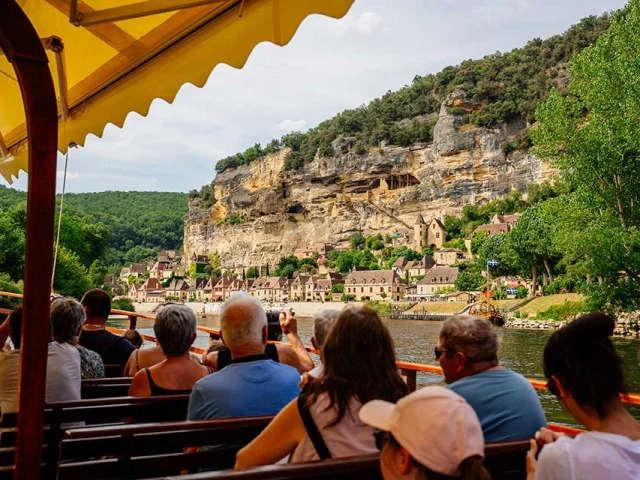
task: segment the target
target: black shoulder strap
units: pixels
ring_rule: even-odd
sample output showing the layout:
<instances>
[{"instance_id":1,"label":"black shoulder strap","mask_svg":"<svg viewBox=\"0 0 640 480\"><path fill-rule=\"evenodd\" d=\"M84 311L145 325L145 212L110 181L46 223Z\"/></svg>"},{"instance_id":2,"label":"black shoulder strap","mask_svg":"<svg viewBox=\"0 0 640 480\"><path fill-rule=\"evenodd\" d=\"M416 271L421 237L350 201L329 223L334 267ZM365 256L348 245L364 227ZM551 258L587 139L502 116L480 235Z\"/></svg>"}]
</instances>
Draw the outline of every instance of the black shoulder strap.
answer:
<instances>
[{"instance_id":1,"label":"black shoulder strap","mask_svg":"<svg viewBox=\"0 0 640 480\"><path fill-rule=\"evenodd\" d=\"M218 351L216 361L216 371L219 371L231 363L231 351L227 348Z\"/></svg>"},{"instance_id":2,"label":"black shoulder strap","mask_svg":"<svg viewBox=\"0 0 640 480\"><path fill-rule=\"evenodd\" d=\"M321 461L322 460L331 459L332 457L324 440L319 430L310 413L306 400L307 400L307 396L301 393L298 397L297 402L297 406L306 431Z\"/></svg>"},{"instance_id":3,"label":"black shoulder strap","mask_svg":"<svg viewBox=\"0 0 640 480\"><path fill-rule=\"evenodd\" d=\"M277 348L278 347L274 344L267 343L265 350L265 354L272 360L279 363L279 356Z\"/></svg>"}]
</instances>

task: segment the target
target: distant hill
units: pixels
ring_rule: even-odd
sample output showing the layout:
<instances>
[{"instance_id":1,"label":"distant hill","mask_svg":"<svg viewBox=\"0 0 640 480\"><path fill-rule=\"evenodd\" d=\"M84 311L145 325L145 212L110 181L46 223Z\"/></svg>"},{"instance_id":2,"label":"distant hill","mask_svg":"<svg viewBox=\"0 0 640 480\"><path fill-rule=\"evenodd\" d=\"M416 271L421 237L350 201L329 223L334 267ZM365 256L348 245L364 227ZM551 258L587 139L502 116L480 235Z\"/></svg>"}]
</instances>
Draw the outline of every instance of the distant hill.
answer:
<instances>
[{"instance_id":1,"label":"distant hill","mask_svg":"<svg viewBox=\"0 0 640 480\"><path fill-rule=\"evenodd\" d=\"M187 209L187 194L171 192L136 192L109 191L94 193L66 193L64 206L65 212L82 217L89 217L93 222L104 224L110 230L109 243L110 249L109 264L122 264L142 260L159 250L168 249L181 249L183 239L183 219ZM5 187L0 185L0 209L6 210L26 201L26 193Z\"/></svg>"}]
</instances>

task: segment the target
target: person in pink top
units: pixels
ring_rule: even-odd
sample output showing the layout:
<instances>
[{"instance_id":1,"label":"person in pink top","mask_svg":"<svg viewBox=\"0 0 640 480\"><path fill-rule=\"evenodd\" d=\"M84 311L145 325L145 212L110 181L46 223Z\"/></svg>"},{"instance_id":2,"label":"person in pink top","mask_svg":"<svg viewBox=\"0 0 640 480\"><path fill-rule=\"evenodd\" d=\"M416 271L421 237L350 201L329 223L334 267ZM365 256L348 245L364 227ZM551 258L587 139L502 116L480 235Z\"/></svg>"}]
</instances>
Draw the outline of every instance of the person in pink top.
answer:
<instances>
[{"instance_id":1,"label":"person in pink top","mask_svg":"<svg viewBox=\"0 0 640 480\"><path fill-rule=\"evenodd\" d=\"M298 398L289 403L256 439L237 453L235 469L275 463L292 453L291 462L306 462L321 459L345 457L377 452L373 435L373 429L359 420L358 413L363 403L379 398L393 403L407 394L407 387L398 373L392 339L388 330L374 311L366 307L348 307L342 312L330 331L322 349L323 371L318 378L309 377L308 382Z\"/></svg>"}]
</instances>

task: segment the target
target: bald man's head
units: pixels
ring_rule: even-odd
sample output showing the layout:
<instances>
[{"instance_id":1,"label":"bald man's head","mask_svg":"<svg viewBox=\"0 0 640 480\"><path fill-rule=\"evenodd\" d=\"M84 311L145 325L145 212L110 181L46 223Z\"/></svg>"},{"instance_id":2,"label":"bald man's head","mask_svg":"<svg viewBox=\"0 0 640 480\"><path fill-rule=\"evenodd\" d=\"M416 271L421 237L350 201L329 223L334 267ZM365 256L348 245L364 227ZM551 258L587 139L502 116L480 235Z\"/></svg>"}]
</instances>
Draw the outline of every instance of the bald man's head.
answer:
<instances>
[{"instance_id":1,"label":"bald man's head","mask_svg":"<svg viewBox=\"0 0 640 480\"><path fill-rule=\"evenodd\" d=\"M266 335L267 317L260 303L248 294L243 292L239 292L232 295L222 309L221 314L221 333L224 342L232 352L238 346L248 343L266 343Z\"/></svg>"}]
</instances>

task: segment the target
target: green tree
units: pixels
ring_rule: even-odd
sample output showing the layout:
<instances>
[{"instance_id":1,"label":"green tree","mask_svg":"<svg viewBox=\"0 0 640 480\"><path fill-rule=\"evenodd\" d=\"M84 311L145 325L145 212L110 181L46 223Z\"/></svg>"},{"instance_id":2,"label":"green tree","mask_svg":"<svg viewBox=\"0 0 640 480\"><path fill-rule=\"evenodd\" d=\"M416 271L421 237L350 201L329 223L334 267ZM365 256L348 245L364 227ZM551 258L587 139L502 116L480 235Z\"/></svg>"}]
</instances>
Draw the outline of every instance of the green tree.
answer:
<instances>
[{"instance_id":1,"label":"green tree","mask_svg":"<svg viewBox=\"0 0 640 480\"><path fill-rule=\"evenodd\" d=\"M551 160L573 192L564 196L565 205L571 205L573 209L556 210L562 217L556 219L559 233L556 237L574 262L571 266L602 280L590 287L587 307L632 310L640 307L640 207L637 196L640 189L640 122L636 119L640 107L640 94L636 82L640 75L640 36L640 0L631 0L627 6L613 15L610 28L597 41L570 62L571 83L567 97L556 91L537 110L538 126L531 131L536 153Z\"/></svg>"},{"instance_id":2,"label":"green tree","mask_svg":"<svg viewBox=\"0 0 640 480\"><path fill-rule=\"evenodd\" d=\"M259 277L259 271L258 267L252 266L251 266L247 268L246 273L246 277L249 279L254 279Z\"/></svg>"},{"instance_id":3,"label":"green tree","mask_svg":"<svg viewBox=\"0 0 640 480\"><path fill-rule=\"evenodd\" d=\"M12 281L17 281L23 278L25 241L24 230L8 213L0 214L0 272L8 274Z\"/></svg>"},{"instance_id":4,"label":"green tree","mask_svg":"<svg viewBox=\"0 0 640 480\"><path fill-rule=\"evenodd\" d=\"M486 280L478 271L464 270L459 273L455 283L455 289L458 291L478 291L484 288Z\"/></svg>"},{"instance_id":5,"label":"green tree","mask_svg":"<svg viewBox=\"0 0 640 480\"><path fill-rule=\"evenodd\" d=\"M361 248L365 245L365 241L366 241L364 237L361 233L357 232L352 234L351 234L349 239L351 247L353 250L357 250Z\"/></svg>"},{"instance_id":6,"label":"green tree","mask_svg":"<svg viewBox=\"0 0 640 480\"><path fill-rule=\"evenodd\" d=\"M131 312L135 312L135 308L131 301L128 298L122 297L112 301L112 308L126 311Z\"/></svg>"},{"instance_id":7,"label":"green tree","mask_svg":"<svg viewBox=\"0 0 640 480\"><path fill-rule=\"evenodd\" d=\"M88 272L92 286L95 288L102 287L104 280L104 278L107 274L108 270L106 266L99 260L95 260L90 266Z\"/></svg>"},{"instance_id":8,"label":"green tree","mask_svg":"<svg viewBox=\"0 0 640 480\"><path fill-rule=\"evenodd\" d=\"M79 256L62 245L59 249L55 274L54 279L54 291L64 295L80 298L88 290L92 288L92 281L85 266L81 262Z\"/></svg>"}]
</instances>

